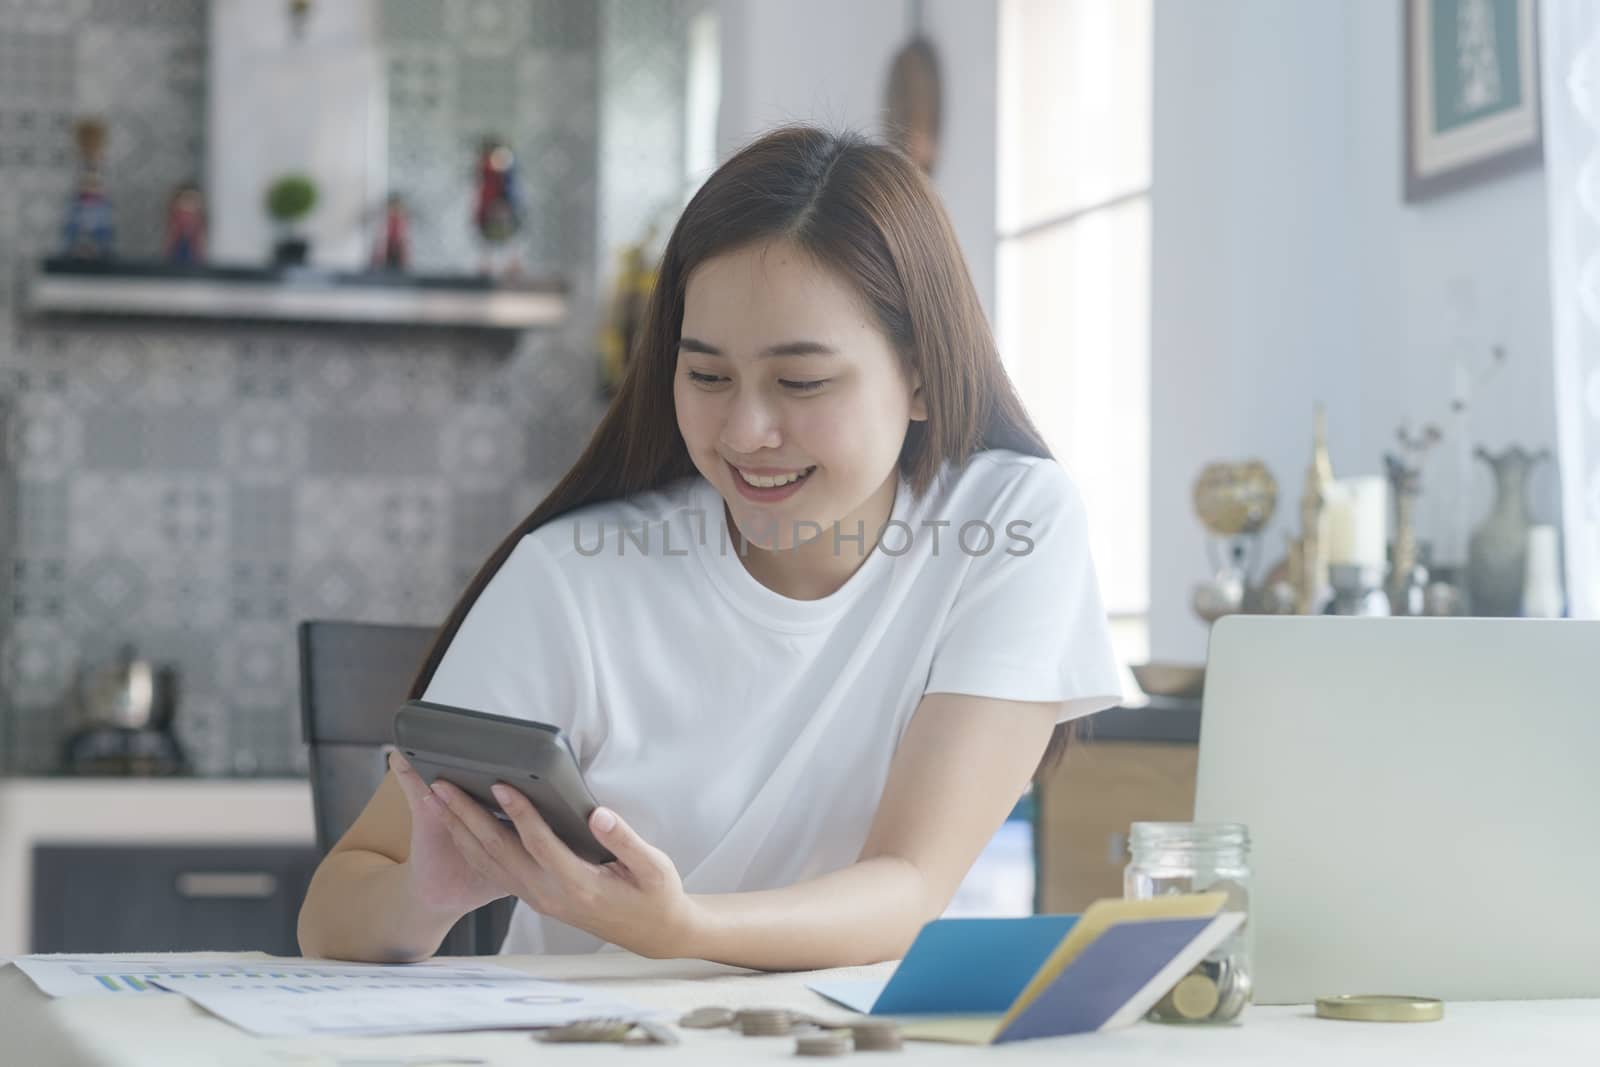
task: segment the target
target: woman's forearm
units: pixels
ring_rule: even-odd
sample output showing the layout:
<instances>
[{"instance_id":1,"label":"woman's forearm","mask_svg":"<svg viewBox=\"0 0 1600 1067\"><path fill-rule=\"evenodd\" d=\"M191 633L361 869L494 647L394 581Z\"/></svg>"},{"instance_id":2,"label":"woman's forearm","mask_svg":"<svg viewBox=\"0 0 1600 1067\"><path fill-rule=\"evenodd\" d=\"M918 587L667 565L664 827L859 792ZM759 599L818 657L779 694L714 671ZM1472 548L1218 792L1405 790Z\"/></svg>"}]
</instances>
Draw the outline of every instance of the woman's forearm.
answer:
<instances>
[{"instance_id":1,"label":"woman's forearm","mask_svg":"<svg viewBox=\"0 0 1600 1067\"><path fill-rule=\"evenodd\" d=\"M677 955L766 970L805 970L873 963L901 957L922 925L939 914L946 901L932 901L926 879L913 863L894 857L877 857L790 887L774 890L692 896L692 918L684 930ZM375 852L353 849L329 855L315 874L300 913L298 935L305 956L373 962L410 962L430 957L461 914L428 911L412 893L405 865Z\"/></svg>"},{"instance_id":2,"label":"woman's forearm","mask_svg":"<svg viewBox=\"0 0 1600 1067\"><path fill-rule=\"evenodd\" d=\"M298 941L305 956L369 962L412 962L430 957L461 913L429 911L412 894L405 864L374 852L354 849L330 854L319 867L309 887L298 921Z\"/></svg>"},{"instance_id":3,"label":"woman's forearm","mask_svg":"<svg viewBox=\"0 0 1600 1067\"><path fill-rule=\"evenodd\" d=\"M775 890L692 896L694 919L686 934L683 955L764 970L807 970L873 963L902 957L922 925L940 914L946 902L933 900L925 878L913 863L893 857L877 857L802 883Z\"/></svg>"}]
</instances>

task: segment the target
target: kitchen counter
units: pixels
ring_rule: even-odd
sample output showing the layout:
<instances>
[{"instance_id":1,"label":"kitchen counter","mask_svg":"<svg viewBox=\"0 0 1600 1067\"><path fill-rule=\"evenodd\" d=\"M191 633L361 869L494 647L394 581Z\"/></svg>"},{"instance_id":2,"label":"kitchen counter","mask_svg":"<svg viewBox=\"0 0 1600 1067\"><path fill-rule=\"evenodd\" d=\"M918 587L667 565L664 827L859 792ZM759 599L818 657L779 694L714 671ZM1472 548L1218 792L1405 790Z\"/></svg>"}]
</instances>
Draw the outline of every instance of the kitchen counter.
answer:
<instances>
[{"instance_id":1,"label":"kitchen counter","mask_svg":"<svg viewBox=\"0 0 1600 1067\"><path fill-rule=\"evenodd\" d=\"M1198 698L1151 697L1147 704L1136 706L1128 705L1111 708L1091 716L1086 721L1082 736L1086 741L1133 741L1198 744L1202 701Z\"/></svg>"},{"instance_id":2,"label":"kitchen counter","mask_svg":"<svg viewBox=\"0 0 1600 1067\"><path fill-rule=\"evenodd\" d=\"M33 882L33 849L39 844L178 845L314 845L314 830L310 785L307 779L149 778L54 777L50 778L0 778L0 956L27 953Z\"/></svg>"}]
</instances>

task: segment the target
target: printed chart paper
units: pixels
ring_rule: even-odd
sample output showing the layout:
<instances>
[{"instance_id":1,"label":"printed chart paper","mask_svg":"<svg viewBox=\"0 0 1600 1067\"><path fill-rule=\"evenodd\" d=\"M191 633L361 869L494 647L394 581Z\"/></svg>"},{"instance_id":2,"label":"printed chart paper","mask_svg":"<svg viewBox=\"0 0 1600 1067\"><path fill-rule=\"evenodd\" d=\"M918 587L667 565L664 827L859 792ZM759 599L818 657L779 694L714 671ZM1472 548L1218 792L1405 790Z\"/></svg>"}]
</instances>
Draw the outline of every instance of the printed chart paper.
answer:
<instances>
[{"instance_id":1,"label":"printed chart paper","mask_svg":"<svg viewBox=\"0 0 1600 1067\"><path fill-rule=\"evenodd\" d=\"M186 978L205 983L234 978L295 982L341 978L403 978L413 981L452 981L468 979L533 980L527 973L492 964L427 962L408 964L366 964L334 963L277 958L230 959L222 956L200 957L165 956L135 957L120 955L41 955L14 957L11 961L46 994L53 997L97 994L163 993L154 983L163 978Z\"/></svg>"},{"instance_id":2,"label":"printed chart paper","mask_svg":"<svg viewBox=\"0 0 1600 1067\"><path fill-rule=\"evenodd\" d=\"M260 1036L351 1036L558 1026L592 1018L643 1019L653 1014L639 1007L575 984L546 982L521 975L521 981L494 979L430 980L342 977L291 982L247 980L159 979L161 985L238 1027Z\"/></svg>"}]
</instances>

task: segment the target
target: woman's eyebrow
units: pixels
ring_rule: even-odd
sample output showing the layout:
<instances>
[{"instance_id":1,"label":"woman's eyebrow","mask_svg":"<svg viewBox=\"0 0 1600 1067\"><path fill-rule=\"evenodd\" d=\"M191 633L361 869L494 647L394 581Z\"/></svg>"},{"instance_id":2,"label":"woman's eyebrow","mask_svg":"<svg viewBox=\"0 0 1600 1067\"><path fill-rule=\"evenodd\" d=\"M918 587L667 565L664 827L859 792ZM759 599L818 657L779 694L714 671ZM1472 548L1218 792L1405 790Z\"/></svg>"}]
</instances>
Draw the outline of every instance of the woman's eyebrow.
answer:
<instances>
[{"instance_id":1,"label":"woman's eyebrow","mask_svg":"<svg viewBox=\"0 0 1600 1067\"><path fill-rule=\"evenodd\" d=\"M771 345L759 354L763 357L769 357L803 355L836 355L838 350L820 342L802 340ZM722 356L724 352L709 343L685 336L680 338L678 345L680 350L689 351L715 356Z\"/></svg>"}]
</instances>

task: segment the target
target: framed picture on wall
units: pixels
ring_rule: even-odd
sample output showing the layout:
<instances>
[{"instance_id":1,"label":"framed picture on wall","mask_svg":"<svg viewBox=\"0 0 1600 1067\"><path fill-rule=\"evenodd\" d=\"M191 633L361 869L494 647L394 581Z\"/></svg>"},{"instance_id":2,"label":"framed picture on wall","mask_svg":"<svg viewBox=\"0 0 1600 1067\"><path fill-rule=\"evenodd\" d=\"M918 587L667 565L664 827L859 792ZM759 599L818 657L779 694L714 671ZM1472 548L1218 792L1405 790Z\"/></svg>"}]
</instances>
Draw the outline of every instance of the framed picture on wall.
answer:
<instances>
[{"instance_id":1,"label":"framed picture on wall","mask_svg":"<svg viewBox=\"0 0 1600 1067\"><path fill-rule=\"evenodd\" d=\"M1404 7L1405 88L1404 198L1408 201L1420 200L1540 161L1542 153L1536 0L1406 0Z\"/></svg>"}]
</instances>

